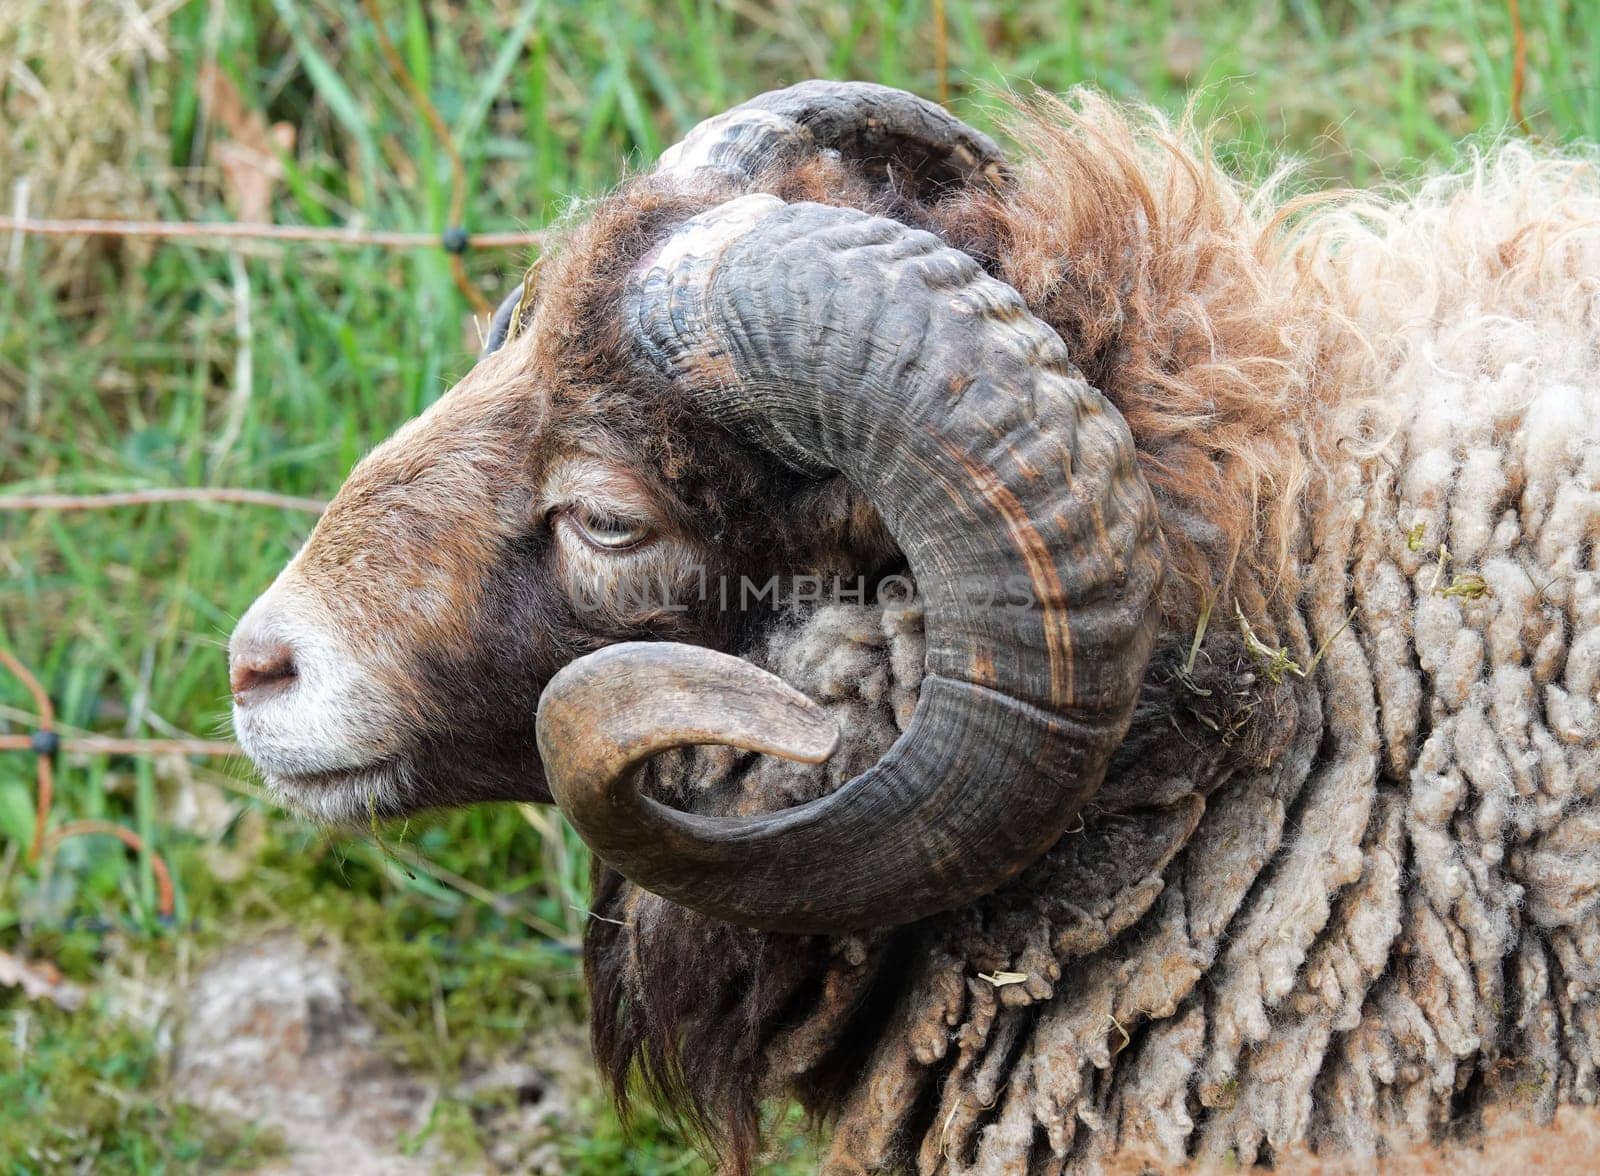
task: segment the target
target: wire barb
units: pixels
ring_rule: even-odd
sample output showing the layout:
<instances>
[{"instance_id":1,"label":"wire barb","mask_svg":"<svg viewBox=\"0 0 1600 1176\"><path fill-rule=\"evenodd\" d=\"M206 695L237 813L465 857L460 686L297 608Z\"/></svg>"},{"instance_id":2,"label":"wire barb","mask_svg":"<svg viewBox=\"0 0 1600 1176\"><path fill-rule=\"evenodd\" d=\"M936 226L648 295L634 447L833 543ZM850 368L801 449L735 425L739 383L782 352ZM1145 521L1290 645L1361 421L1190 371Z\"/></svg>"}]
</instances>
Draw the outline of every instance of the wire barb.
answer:
<instances>
[{"instance_id":1,"label":"wire barb","mask_svg":"<svg viewBox=\"0 0 1600 1176\"><path fill-rule=\"evenodd\" d=\"M36 770L35 826L28 854L29 865L36 864L45 852L54 852L61 842L71 837L96 834L115 837L135 852L147 854L158 889L158 915L164 920L170 920L175 909L174 890L170 872L163 858L132 830L108 821L84 820L69 822L47 834L47 827L54 794L53 759L59 752L80 750L106 753L157 754L161 751L180 751L185 754L232 755L239 749L233 744L194 740L119 740L96 737L62 739L55 729L56 716L54 706L37 677L5 647L0 645L0 663L20 680L34 701L38 712L37 729L30 735L0 735L0 750L24 750L35 754Z\"/></svg>"},{"instance_id":2,"label":"wire barb","mask_svg":"<svg viewBox=\"0 0 1600 1176\"><path fill-rule=\"evenodd\" d=\"M478 314L492 314L494 307L468 278L460 250L452 249L449 243L452 233L459 232L465 240L465 230L460 228L464 217L466 201L466 175L464 165L450 129L427 93L406 65L386 30L383 14L377 0L363 0L381 51L392 74L407 92L428 123L449 161L452 179L448 221L451 228L446 229L443 237L444 247L449 254L452 274L458 287Z\"/></svg>"}]
</instances>

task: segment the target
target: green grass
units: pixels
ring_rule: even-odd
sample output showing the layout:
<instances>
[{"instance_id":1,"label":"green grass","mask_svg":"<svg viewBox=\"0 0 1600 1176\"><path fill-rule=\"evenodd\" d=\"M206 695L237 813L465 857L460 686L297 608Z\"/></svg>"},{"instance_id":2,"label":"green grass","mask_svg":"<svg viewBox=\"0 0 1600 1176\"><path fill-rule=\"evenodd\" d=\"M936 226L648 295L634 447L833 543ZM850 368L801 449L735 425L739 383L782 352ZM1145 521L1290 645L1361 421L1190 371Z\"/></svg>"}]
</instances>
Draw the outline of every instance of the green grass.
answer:
<instances>
[{"instance_id":1,"label":"green grass","mask_svg":"<svg viewBox=\"0 0 1600 1176\"><path fill-rule=\"evenodd\" d=\"M364 450L434 399L471 365L463 300L440 252L256 248L238 256L190 245L95 251L71 261L59 246L28 240L0 286L0 481L7 492L224 484L327 497ZM346 940L366 979L361 996L397 1052L444 1075L549 1020L582 1015L573 943L584 901L584 856L569 832L535 829L513 808L456 813L411 827L400 846L441 869L410 868L366 838L334 843L261 804L245 767L98 758L61 764L54 821L97 817L129 824L174 866L178 917L158 920L151 863L103 838L69 840L46 871L23 859L33 817L32 767L24 755L0 754L0 949L49 958L91 983L113 953L142 955L158 973L179 957L270 925L326 929ZM1190 98L1218 126L1221 150L1247 172L1281 151L1302 158L1308 183L1367 183L1450 163L1464 142L1508 133L1513 47L1506 6L1451 0L1016 4L946 0L952 106L985 124L995 87L1094 85L1178 111ZM454 132L470 179L471 228L538 227L656 154L696 120L765 88L810 76L862 77L937 94L930 0L755 5L718 0L596 5L567 0L393 0L389 33ZM82 514L0 514L0 640L40 674L68 727L143 736L219 732L227 709L223 641L233 621L306 534L309 516L247 507L169 506ZM164 22L165 57L128 72L126 122L152 132L135 161L148 211L174 217L227 218L194 81L207 61L219 63L249 106L299 132L273 208L277 221L440 230L451 193L444 151L386 68L358 0L263 0L217 7L191 0ZM70 1018L0 990L0 1155L40 1171L90 1155L102 1171L205 1170L261 1147L143 1091L159 1077L153 1044L94 1005ZM1552 143L1600 137L1600 17L1590 0L1523 0L1530 61L1525 110L1535 136ZM574 1172L698 1171L673 1128L648 1117L631 1140L597 1107L594 1132L569 1146ZM58 98L70 98L71 80L48 66L41 4L0 38ZM239 302L247 301L253 387L232 446L218 450L240 368ZM522 272L528 258L505 252L469 258L473 279L493 298ZM19 685L0 673L0 724L23 730L32 705ZM78 113L87 142L109 117L104 109ZM34 166L25 143L0 162L22 174ZM0 81L9 111L27 105L14 81ZM72 191L34 213L71 215ZM0 170L0 198L9 201L17 176ZM805 1149L772 1169L806 1170ZM450 880L459 877L499 898L491 903Z\"/></svg>"},{"instance_id":2,"label":"green grass","mask_svg":"<svg viewBox=\"0 0 1600 1176\"><path fill-rule=\"evenodd\" d=\"M285 1143L276 1132L228 1122L167 1099L159 1093L162 1063L152 1036L94 1008L68 1015L47 1005L24 1014L13 1010L7 1032L0 1040L0 1157L6 1161L5 1171L19 1176L66 1171L132 1172L219 1171L246 1167L281 1154ZM95 1032L85 1032L86 1022L96 1025Z\"/></svg>"}]
</instances>

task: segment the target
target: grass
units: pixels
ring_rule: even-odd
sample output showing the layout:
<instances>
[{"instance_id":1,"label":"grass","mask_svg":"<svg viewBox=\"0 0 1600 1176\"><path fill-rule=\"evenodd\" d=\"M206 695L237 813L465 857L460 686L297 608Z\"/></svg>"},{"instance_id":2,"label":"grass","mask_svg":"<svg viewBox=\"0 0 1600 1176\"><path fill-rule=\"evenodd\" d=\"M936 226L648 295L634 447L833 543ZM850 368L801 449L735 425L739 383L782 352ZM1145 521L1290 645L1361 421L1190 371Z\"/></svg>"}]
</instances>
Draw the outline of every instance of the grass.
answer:
<instances>
[{"instance_id":1,"label":"grass","mask_svg":"<svg viewBox=\"0 0 1600 1176\"><path fill-rule=\"evenodd\" d=\"M275 1132L228 1122L147 1092L159 1087L162 1063L153 1036L97 1009L69 1014L47 1007L12 1013L12 1029L0 1042L0 1133L7 1172L20 1176L63 1171L152 1172L165 1170L220 1171L249 1166L283 1154L284 1140ZM84 1033L81 1021L90 1018L101 1028L93 1034Z\"/></svg>"},{"instance_id":2,"label":"grass","mask_svg":"<svg viewBox=\"0 0 1600 1176\"><path fill-rule=\"evenodd\" d=\"M23 859L34 816L31 765L24 755L0 755L0 949L50 959L89 984L131 956L173 976L196 952L267 926L292 925L339 935L360 963L364 1000L396 1052L446 1077L550 1021L582 1015L574 943L584 899L585 858L570 832L507 807L456 813L384 835L397 849L309 832L259 800L244 766L100 757L61 764L55 821L98 817L130 825L174 866L177 917L158 918L150 863L103 838L68 841L46 871ZM435 398L473 362L466 305L440 252L68 245L0 240L0 481L8 492L224 484L327 497L362 451ZM388 71L359 0L162 3L146 38L121 7L23 0L0 13L0 200L25 176L34 213L230 217L198 77L217 63L249 109L296 128L272 209L276 221L440 230L450 202L449 167L426 121ZM1451 163L1465 143L1509 133L1513 52L1507 6L1452 0L1108 3L945 0L952 106L986 124L995 87L1094 85L1176 110L1192 99L1242 171L1284 151L1302 157L1307 184L1367 183ZM623 3L599 6L568 0L395 0L385 5L389 34L451 128L468 173L472 228L539 227L656 154L695 121L765 88L810 76L862 77L937 94L931 0ZM248 507L165 506L71 515L0 513L0 639L43 678L67 727L142 736L219 732L226 716L223 641L235 618L305 536L309 516ZM271 1149L145 1091L160 1078L154 1042L95 1003L69 1017L0 989L0 1155L33 1172L90 1161L103 1171L209 1170ZM1523 0L1529 59L1524 109L1534 135L1550 143L1600 138L1600 17L1586 0ZM572 1172L697 1171L679 1133L648 1116L630 1138L597 1105L593 1131L567 1145ZM502 253L468 258L473 280L494 298L522 273L527 257ZM0 676L0 724L24 730L31 705L19 684ZM771 1170L806 1170L808 1152L787 1137ZM446 1108L445 1118L471 1136L470 1117Z\"/></svg>"}]
</instances>

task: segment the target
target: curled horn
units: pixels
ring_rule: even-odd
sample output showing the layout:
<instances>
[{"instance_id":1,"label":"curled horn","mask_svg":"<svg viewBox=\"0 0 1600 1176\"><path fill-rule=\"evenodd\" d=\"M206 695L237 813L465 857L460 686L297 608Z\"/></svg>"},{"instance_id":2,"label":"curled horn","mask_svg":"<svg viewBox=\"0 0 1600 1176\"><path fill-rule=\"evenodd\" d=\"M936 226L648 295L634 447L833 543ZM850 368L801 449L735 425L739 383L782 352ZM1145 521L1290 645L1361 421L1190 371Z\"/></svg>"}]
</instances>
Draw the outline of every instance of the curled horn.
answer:
<instances>
[{"instance_id":1,"label":"curled horn","mask_svg":"<svg viewBox=\"0 0 1600 1176\"><path fill-rule=\"evenodd\" d=\"M883 169L885 180L899 179L914 193L934 195L976 184L1000 189L1010 178L998 144L936 104L909 92L871 83L813 80L765 93L695 126L684 139L662 152L655 173L688 175L703 167L731 174L742 183L753 183L768 164L815 152L830 151ZM482 355L493 353L516 335L529 304L525 283L507 295L494 314Z\"/></svg>"},{"instance_id":2,"label":"curled horn","mask_svg":"<svg viewBox=\"0 0 1600 1176\"><path fill-rule=\"evenodd\" d=\"M683 813L637 795L635 765L669 747L716 741L812 761L826 754L826 731L785 686L684 645L619 646L575 661L551 681L541 702L537 733L553 796L595 853L637 884L705 914L757 928L834 933L909 921L992 892L1049 847L1101 784L1110 754L1125 734L1153 640L1164 557L1155 507L1121 415L1075 371L1057 334L1029 314L1018 293L930 234L852 210L746 195L691 219L639 264L621 308L641 355L686 389L706 414L804 475L843 475L872 501L906 557L926 604L927 670L910 726L876 764L824 798L764 816L720 818Z\"/></svg>"},{"instance_id":3,"label":"curled horn","mask_svg":"<svg viewBox=\"0 0 1600 1176\"><path fill-rule=\"evenodd\" d=\"M662 153L656 172L690 172L701 167L714 167L753 181L767 164L792 153L834 150L846 157L877 164L908 178L915 190L937 190L981 182L999 188L1008 178L1003 158L995 142L933 103L908 92L870 83L812 80L761 95L699 124L680 142Z\"/></svg>"}]
</instances>

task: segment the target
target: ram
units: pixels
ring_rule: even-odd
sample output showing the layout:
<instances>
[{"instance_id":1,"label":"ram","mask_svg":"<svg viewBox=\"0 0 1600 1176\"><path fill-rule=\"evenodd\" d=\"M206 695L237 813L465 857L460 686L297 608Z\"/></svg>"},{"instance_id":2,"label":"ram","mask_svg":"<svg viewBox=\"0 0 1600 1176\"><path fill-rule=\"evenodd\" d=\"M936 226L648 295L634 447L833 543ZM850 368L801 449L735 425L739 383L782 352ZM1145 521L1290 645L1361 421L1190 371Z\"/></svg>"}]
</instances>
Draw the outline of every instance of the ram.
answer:
<instances>
[{"instance_id":1,"label":"ram","mask_svg":"<svg viewBox=\"0 0 1600 1176\"><path fill-rule=\"evenodd\" d=\"M597 854L585 953L597 1060L619 1089L632 1071L697 1123L733 1173L754 1163L762 1099L792 1097L833 1127L828 1172L1079 1172L1139 1162L1266 1163L1304 1152L1362 1160L1592 1103L1600 1091L1600 574L1600 182L1586 163L1511 143L1407 194L1291 200L1227 178L1191 129L1087 95L1022 102L1009 125L1016 158L929 103L879 86L810 82L764 96L700 125L658 165L579 211L495 319L487 352L454 389L359 464L303 549L241 621L230 646L236 725L243 745L287 804L324 820L497 800L556 801Z\"/></svg>"}]
</instances>

